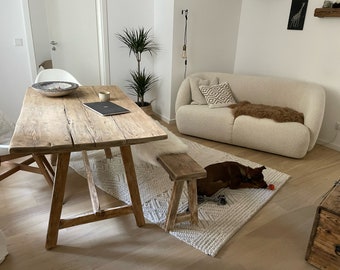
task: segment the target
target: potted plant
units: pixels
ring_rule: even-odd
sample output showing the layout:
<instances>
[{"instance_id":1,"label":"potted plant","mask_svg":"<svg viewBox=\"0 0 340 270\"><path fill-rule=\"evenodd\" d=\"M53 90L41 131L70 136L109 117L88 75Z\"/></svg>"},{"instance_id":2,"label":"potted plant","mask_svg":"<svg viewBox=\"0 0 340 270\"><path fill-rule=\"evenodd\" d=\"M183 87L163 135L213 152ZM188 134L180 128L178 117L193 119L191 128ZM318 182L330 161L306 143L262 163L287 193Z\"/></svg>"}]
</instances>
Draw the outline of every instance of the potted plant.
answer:
<instances>
[{"instance_id":1,"label":"potted plant","mask_svg":"<svg viewBox=\"0 0 340 270\"><path fill-rule=\"evenodd\" d=\"M152 29L147 30L142 27L138 29L133 28L129 29L125 28L122 34L117 34L118 39L129 49L129 57L132 52L135 56L137 63L137 70L130 71L131 79L128 80L128 87L137 98L136 102L140 107L151 106L150 102L146 102L144 99L145 94L152 89L154 85L159 79L152 74L146 71L144 67L142 70L141 66L142 54L145 52L149 52L151 56L152 54L156 53L159 48L157 44L154 42L150 36L150 30Z\"/></svg>"}]
</instances>

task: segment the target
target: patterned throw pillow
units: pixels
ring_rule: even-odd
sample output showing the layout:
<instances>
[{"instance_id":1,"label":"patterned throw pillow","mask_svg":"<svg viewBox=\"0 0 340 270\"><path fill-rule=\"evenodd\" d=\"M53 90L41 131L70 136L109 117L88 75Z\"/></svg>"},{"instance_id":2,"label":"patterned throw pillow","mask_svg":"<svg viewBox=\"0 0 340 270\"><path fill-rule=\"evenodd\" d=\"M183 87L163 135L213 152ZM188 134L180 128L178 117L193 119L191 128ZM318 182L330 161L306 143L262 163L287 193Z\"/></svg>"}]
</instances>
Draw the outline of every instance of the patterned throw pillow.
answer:
<instances>
[{"instance_id":1,"label":"patterned throw pillow","mask_svg":"<svg viewBox=\"0 0 340 270\"><path fill-rule=\"evenodd\" d=\"M211 108L227 107L228 105L236 103L236 102L233 96L231 88L228 82L224 82L224 83L216 85L208 86L200 86L199 88L202 93L204 96L210 109Z\"/></svg>"},{"instance_id":2,"label":"patterned throw pillow","mask_svg":"<svg viewBox=\"0 0 340 270\"><path fill-rule=\"evenodd\" d=\"M211 80L203 79L202 79L198 77L191 77L189 78L190 84L192 101L191 104L194 105L206 105L207 103L205 98L202 94L199 88L199 86L205 86L214 85L219 83L219 81L217 77Z\"/></svg>"}]
</instances>

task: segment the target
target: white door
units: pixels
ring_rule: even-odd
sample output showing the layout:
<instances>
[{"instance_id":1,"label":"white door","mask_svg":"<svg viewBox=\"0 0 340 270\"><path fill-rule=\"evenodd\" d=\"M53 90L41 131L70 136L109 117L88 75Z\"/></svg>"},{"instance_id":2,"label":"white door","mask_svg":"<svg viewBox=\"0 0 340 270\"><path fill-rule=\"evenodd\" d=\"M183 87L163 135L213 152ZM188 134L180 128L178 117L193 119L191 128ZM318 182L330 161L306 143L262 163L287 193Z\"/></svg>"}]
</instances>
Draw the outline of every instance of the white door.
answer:
<instances>
[{"instance_id":1,"label":"white door","mask_svg":"<svg viewBox=\"0 0 340 270\"><path fill-rule=\"evenodd\" d=\"M69 71L83 85L100 85L100 69L97 26L96 9L96 0L45 0L49 36L50 42L51 56L54 68L60 68Z\"/></svg>"}]
</instances>

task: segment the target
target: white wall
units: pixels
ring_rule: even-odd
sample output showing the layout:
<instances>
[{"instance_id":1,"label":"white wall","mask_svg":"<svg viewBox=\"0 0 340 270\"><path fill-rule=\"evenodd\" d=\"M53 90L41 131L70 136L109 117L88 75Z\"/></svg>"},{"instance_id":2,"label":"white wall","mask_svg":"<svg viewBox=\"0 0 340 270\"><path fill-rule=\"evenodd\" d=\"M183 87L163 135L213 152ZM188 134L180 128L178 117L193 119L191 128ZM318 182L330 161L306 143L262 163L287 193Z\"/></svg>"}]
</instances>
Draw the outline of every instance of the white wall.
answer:
<instances>
[{"instance_id":1,"label":"white wall","mask_svg":"<svg viewBox=\"0 0 340 270\"><path fill-rule=\"evenodd\" d=\"M232 72L234 68L237 40L240 16L241 8L241 1L237 0L212 0L208 1L204 0L176 0L175 11L174 15L176 19L174 23L175 30L177 35L173 39L183 45L183 38L184 24L183 17L180 10L185 9L189 9L188 34L188 74L196 72L209 71ZM181 55L182 46L176 46L180 51L177 51L178 55Z\"/></svg>"},{"instance_id":2,"label":"white wall","mask_svg":"<svg viewBox=\"0 0 340 270\"><path fill-rule=\"evenodd\" d=\"M155 73L159 80L157 84L157 91L155 94L155 102L153 102L153 110L166 121L170 121L171 110L171 106L173 99L172 95L173 75L173 56L174 22L174 0L168 0L166 1L155 1L154 10L154 24L155 36L160 45L160 49L154 62L154 67Z\"/></svg>"},{"instance_id":3,"label":"white wall","mask_svg":"<svg viewBox=\"0 0 340 270\"><path fill-rule=\"evenodd\" d=\"M336 121L340 121L340 75L339 71L340 55L338 51L340 44L339 26L340 18L318 18L313 16L314 9L322 6L324 0L309 1L303 31L287 30L291 1L283 0L272 1L268 0L243 0L235 66L235 73L272 75L293 78L317 83L323 85L326 89L327 95L325 116L319 139L322 143L328 143L329 147L340 150L340 138L334 128Z\"/></svg>"},{"instance_id":4,"label":"white wall","mask_svg":"<svg viewBox=\"0 0 340 270\"><path fill-rule=\"evenodd\" d=\"M0 0L0 77L1 87L0 92L1 96L0 103L0 110L4 112L13 122L18 118L22 102L27 86L31 85L30 69L28 57L27 41L25 33L23 14L21 0ZM20 39L24 42L22 46L14 46L14 39Z\"/></svg>"}]
</instances>

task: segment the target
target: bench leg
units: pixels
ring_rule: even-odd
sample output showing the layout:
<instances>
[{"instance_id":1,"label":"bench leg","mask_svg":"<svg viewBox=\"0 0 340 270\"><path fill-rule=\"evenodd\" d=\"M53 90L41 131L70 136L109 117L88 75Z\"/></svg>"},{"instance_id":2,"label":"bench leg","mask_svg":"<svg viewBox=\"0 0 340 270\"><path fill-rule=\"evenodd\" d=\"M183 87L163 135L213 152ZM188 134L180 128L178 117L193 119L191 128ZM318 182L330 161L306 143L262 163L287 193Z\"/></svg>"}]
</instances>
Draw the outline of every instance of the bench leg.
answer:
<instances>
[{"instance_id":1,"label":"bench leg","mask_svg":"<svg viewBox=\"0 0 340 270\"><path fill-rule=\"evenodd\" d=\"M196 179L192 179L187 181L188 191L188 198L189 210L191 217L191 223L197 225L198 223L198 213L197 194L197 181Z\"/></svg>"},{"instance_id":2,"label":"bench leg","mask_svg":"<svg viewBox=\"0 0 340 270\"><path fill-rule=\"evenodd\" d=\"M167 215L165 227L165 231L168 232L173 229L174 226L176 221L177 213L178 208L180 199L182 193L184 182L185 181L174 181L173 191L172 192Z\"/></svg>"}]
</instances>

